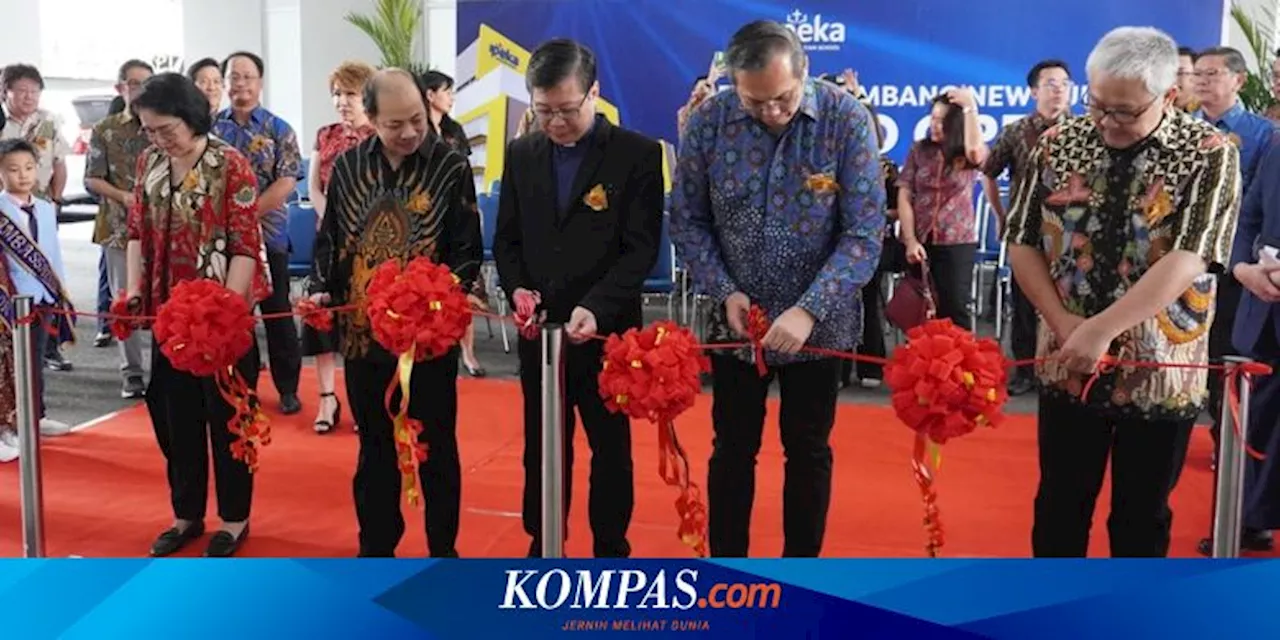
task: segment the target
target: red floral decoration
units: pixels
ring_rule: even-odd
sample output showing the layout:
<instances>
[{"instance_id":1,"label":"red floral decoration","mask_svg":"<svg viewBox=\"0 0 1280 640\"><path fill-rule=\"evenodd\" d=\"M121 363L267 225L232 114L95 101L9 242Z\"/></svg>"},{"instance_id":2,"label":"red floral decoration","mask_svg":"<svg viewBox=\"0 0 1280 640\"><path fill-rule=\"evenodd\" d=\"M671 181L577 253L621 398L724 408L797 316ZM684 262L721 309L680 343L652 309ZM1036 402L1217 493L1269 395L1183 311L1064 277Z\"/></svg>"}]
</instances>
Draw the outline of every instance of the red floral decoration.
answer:
<instances>
[{"instance_id":1,"label":"red floral decoration","mask_svg":"<svg viewBox=\"0 0 1280 640\"><path fill-rule=\"evenodd\" d=\"M375 270L367 292L368 312L374 337L381 345L394 354L412 353L416 362L443 356L460 341L472 320L471 309L459 280L447 266L438 265L423 257L413 259L402 271L398 261L386 261Z\"/></svg>"},{"instance_id":2,"label":"red floral decoration","mask_svg":"<svg viewBox=\"0 0 1280 640\"><path fill-rule=\"evenodd\" d=\"M323 307L309 298L303 298L297 302L294 308L294 313L302 318L304 323L319 332L327 332L332 330L334 321L332 310Z\"/></svg>"},{"instance_id":3,"label":"red floral decoration","mask_svg":"<svg viewBox=\"0 0 1280 640\"><path fill-rule=\"evenodd\" d=\"M418 440L424 427L421 422L408 416L409 387L414 363L446 355L462 338L472 321L472 311L459 279L448 267L435 264L423 256L411 260L403 270L397 260L383 262L375 271L367 291L367 311L375 340L399 358L397 368L385 394L385 406L393 421L393 433L404 495L411 505L419 505L421 496L417 468L426 456L426 446ZM397 389L400 397L399 408L394 403Z\"/></svg>"},{"instance_id":4,"label":"red floral decoration","mask_svg":"<svg viewBox=\"0 0 1280 640\"><path fill-rule=\"evenodd\" d=\"M1003 407L1008 399L1006 361L996 341L988 339L977 340L971 333L944 319L930 321L909 331L907 344L895 350L886 368L886 381L892 393L892 404L898 417L917 434L913 466L926 508L925 525L929 535L928 553L934 557L944 542L933 485L933 473L938 465L938 446L953 438L969 434L980 426L997 427L1003 420Z\"/></svg>"},{"instance_id":5,"label":"red floral decoration","mask_svg":"<svg viewBox=\"0 0 1280 640\"><path fill-rule=\"evenodd\" d=\"M599 376L599 390L608 408L632 418L651 421L659 427L659 473L666 485L680 488L680 494L675 504L680 520L677 536L701 556L707 555L706 539L707 515L699 488L690 478L688 457L678 442L673 420L692 406L701 390L700 375L709 369L709 363L692 332L669 321L661 321L640 329L631 329L621 336L611 335L605 343L603 368Z\"/></svg>"},{"instance_id":6,"label":"red floral decoration","mask_svg":"<svg viewBox=\"0 0 1280 640\"><path fill-rule=\"evenodd\" d=\"M252 344L255 321L245 297L235 293L214 280L202 279L182 282L175 286L168 301L159 308L153 331L162 352L176 369L201 377L213 377L221 394L234 409L227 427L235 438L230 447L234 457L242 461L253 471L257 471L259 451L270 443L270 427L253 390L248 386L235 368L236 363L248 352Z\"/></svg>"},{"instance_id":7,"label":"red floral decoration","mask_svg":"<svg viewBox=\"0 0 1280 640\"><path fill-rule=\"evenodd\" d=\"M109 319L109 331L116 340L123 342L129 339L141 319L131 318L129 306L126 294L122 290L115 297L108 311Z\"/></svg>"},{"instance_id":8,"label":"red floral decoration","mask_svg":"<svg viewBox=\"0 0 1280 640\"><path fill-rule=\"evenodd\" d=\"M159 308L153 331L162 351L176 369L201 377L207 377L232 366L250 350L255 322L246 299L213 280L202 279L182 282L175 286L168 301Z\"/></svg>"}]
</instances>

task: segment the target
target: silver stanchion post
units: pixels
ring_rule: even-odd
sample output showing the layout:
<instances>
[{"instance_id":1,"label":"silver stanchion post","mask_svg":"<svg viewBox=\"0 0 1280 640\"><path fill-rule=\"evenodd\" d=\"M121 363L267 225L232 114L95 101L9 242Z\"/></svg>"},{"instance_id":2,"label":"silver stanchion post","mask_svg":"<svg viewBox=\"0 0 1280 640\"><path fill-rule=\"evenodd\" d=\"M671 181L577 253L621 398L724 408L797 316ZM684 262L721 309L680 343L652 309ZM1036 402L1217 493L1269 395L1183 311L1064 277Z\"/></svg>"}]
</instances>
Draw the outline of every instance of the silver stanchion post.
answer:
<instances>
[{"instance_id":1,"label":"silver stanchion post","mask_svg":"<svg viewBox=\"0 0 1280 640\"><path fill-rule=\"evenodd\" d=\"M17 321L12 328L15 380L16 422L19 444L20 487L24 558L45 558L45 545L43 521L43 502L42 497L37 398L35 396L34 380L36 375L32 331L42 329L22 320L31 316L33 299L29 296L20 296L14 299L14 316Z\"/></svg>"},{"instance_id":2,"label":"silver stanchion post","mask_svg":"<svg viewBox=\"0 0 1280 640\"><path fill-rule=\"evenodd\" d=\"M1238 392L1240 425L1236 425L1230 406L1231 388L1233 381L1239 379L1227 371L1223 378L1223 404L1220 417L1217 456L1217 472L1215 480L1212 541L1212 558L1238 558L1242 531L1243 510L1242 505L1247 443L1250 389L1248 384L1241 384ZM1228 365L1238 365L1249 362L1248 358L1228 356L1224 359Z\"/></svg>"},{"instance_id":3,"label":"silver stanchion post","mask_svg":"<svg viewBox=\"0 0 1280 640\"><path fill-rule=\"evenodd\" d=\"M562 558L565 534L564 503L564 426L563 352L564 326L559 324L546 324L542 329L542 356L541 361L542 399L541 403L542 413L541 457L542 483L541 544L543 558Z\"/></svg>"}]
</instances>

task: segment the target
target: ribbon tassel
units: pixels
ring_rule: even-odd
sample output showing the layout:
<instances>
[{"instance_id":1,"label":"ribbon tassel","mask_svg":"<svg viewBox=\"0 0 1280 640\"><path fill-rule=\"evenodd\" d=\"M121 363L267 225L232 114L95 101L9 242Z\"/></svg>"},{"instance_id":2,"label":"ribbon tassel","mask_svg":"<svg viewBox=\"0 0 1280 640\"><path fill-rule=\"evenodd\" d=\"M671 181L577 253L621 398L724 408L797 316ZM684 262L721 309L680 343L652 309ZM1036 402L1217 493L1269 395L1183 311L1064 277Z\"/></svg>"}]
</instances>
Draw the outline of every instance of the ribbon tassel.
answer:
<instances>
[{"instance_id":1,"label":"ribbon tassel","mask_svg":"<svg viewBox=\"0 0 1280 640\"><path fill-rule=\"evenodd\" d=\"M402 493L409 505L416 507L421 505L421 490L418 471L419 465L427 456L426 445L418 440L424 428L421 421L410 417L408 413L410 393L410 387L415 359L415 349L411 348L398 358L395 374L392 378L385 393L384 403L389 416L393 416L393 436L395 444L397 460L402 482ZM396 408L393 402L396 390L400 391L400 406Z\"/></svg>"}]
</instances>

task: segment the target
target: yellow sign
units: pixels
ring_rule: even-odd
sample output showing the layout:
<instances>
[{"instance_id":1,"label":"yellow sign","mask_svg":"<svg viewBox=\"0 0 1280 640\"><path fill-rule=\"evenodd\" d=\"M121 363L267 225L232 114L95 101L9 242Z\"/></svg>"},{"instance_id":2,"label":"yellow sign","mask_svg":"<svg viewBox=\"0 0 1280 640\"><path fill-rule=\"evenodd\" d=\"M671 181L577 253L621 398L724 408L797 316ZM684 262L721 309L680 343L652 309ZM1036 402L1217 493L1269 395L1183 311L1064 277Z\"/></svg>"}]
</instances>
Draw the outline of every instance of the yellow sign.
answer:
<instances>
[{"instance_id":1,"label":"yellow sign","mask_svg":"<svg viewBox=\"0 0 1280 640\"><path fill-rule=\"evenodd\" d=\"M480 24L477 52L476 78L482 77L500 66L505 66L515 70L519 75L524 75L527 69L530 52L485 24Z\"/></svg>"}]
</instances>

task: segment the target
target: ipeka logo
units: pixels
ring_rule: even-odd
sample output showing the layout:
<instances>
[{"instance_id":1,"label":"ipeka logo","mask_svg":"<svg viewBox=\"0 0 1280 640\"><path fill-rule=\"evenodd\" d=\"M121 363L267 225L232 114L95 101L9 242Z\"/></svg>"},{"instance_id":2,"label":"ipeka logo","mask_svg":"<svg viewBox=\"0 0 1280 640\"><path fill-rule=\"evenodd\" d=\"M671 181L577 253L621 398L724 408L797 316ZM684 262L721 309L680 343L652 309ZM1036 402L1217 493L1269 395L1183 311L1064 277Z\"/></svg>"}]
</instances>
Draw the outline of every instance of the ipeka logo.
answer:
<instances>
[{"instance_id":1,"label":"ipeka logo","mask_svg":"<svg viewBox=\"0 0 1280 640\"><path fill-rule=\"evenodd\" d=\"M807 51L839 51L846 40L846 28L844 23L840 22L824 21L822 14L814 14L811 19L807 13L795 8L786 18L785 23L787 27L797 34Z\"/></svg>"},{"instance_id":2,"label":"ipeka logo","mask_svg":"<svg viewBox=\"0 0 1280 640\"><path fill-rule=\"evenodd\" d=\"M494 43L488 48L491 56L500 61L505 63L514 68L518 68L520 64L519 58L512 52L501 46L500 44Z\"/></svg>"},{"instance_id":3,"label":"ipeka logo","mask_svg":"<svg viewBox=\"0 0 1280 640\"><path fill-rule=\"evenodd\" d=\"M644 609L778 609L781 603L782 587L777 583L732 583L718 582L703 588L698 586L699 571L694 569L681 569L669 575L666 569L651 573L640 570L581 570L567 571L559 568L543 571L530 569L507 570L504 594L498 609L542 610L547 611L566 609L609 610Z\"/></svg>"}]
</instances>

